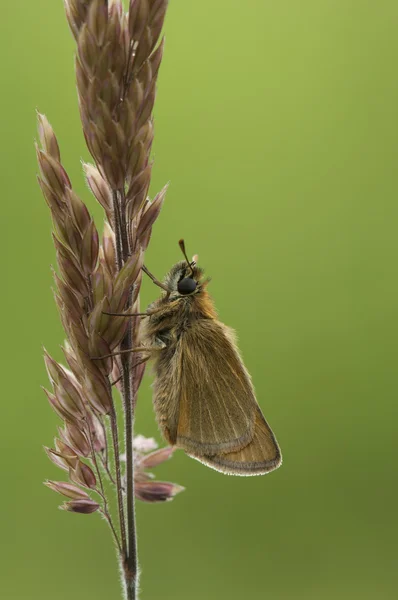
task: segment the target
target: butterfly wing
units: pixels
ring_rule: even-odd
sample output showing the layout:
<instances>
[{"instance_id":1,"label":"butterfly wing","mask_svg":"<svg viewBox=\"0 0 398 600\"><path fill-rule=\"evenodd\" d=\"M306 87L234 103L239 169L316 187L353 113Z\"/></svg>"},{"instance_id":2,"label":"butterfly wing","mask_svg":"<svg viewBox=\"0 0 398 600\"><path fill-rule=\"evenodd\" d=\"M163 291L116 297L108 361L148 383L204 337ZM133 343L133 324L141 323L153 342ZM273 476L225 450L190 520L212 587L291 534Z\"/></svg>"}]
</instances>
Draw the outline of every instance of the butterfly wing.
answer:
<instances>
[{"instance_id":1,"label":"butterfly wing","mask_svg":"<svg viewBox=\"0 0 398 600\"><path fill-rule=\"evenodd\" d=\"M259 407L257 406L254 435L252 441L241 450L223 454L219 453L212 456L190 455L210 467L225 474L247 476L265 474L279 467L282 462L282 458L278 444L271 429L265 420Z\"/></svg>"},{"instance_id":2,"label":"butterfly wing","mask_svg":"<svg viewBox=\"0 0 398 600\"><path fill-rule=\"evenodd\" d=\"M154 386L154 405L160 428L168 442L185 450L187 454L214 469L227 474L238 475L261 475L277 468L281 463L281 454L276 440L257 403L251 381L238 352L232 330L212 319L195 320L181 336L177 344L166 347L158 356L156 367L157 376Z\"/></svg>"},{"instance_id":3,"label":"butterfly wing","mask_svg":"<svg viewBox=\"0 0 398 600\"><path fill-rule=\"evenodd\" d=\"M198 319L181 336L178 349L180 362L179 409L176 445L193 454L201 456L223 453L237 452L249 444L254 435L257 405L252 384L235 345L232 331L217 321L210 319Z\"/></svg>"}]
</instances>

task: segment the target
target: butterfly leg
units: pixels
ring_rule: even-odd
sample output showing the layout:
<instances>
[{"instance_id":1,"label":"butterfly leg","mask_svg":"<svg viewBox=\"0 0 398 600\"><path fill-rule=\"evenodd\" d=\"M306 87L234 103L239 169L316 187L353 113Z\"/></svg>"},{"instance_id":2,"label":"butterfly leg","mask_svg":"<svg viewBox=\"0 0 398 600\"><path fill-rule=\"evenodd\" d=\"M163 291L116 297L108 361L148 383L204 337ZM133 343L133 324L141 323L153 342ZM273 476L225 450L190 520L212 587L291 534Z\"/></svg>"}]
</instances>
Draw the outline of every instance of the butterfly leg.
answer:
<instances>
[{"instance_id":1,"label":"butterfly leg","mask_svg":"<svg viewBox=\"0 0 398 600\"><path fill-rule=\"evenodd\" d=\"M135 363L134 368L135 368L143 364L149 360L150 360L151 356L149 353L148 355L142 358L142 359ZM123 374L121 374L116 380L111 382L111 386L115 386L116 384L120 382L123 377Z\"/></svg>"},{"instance_id":2,"label":"butterfly leg","mask_svg":"<svg viewBox=\"0 0 398 600\"><path fill-rule=\"evenodd\" d=\"M152 346L138 346L134 348L131 348L112 353L99 357L91 357L91 360L101 360L130 353L137 352L145 352L151 354L156 351L160 351L166 347L166 344L160 340L156 340L155 344Z\"/></svg>"},{"instance_id":3,"label":"butterfly leg","mask_svg":"<svg viewBox=\"0 0 398 600\"><path fill-rule=\"evenodd\" d=\"M111 316L128 317L134 318L135 317L149 317L155 314L164 310L162 306L161 308L149 310L147 312L143 313L115 313L103 311L103 314Z\"/></svg>"},{"instance_id":4,"label":"butterfly leg","mask_svg":"<svg viewBox=\"0 0 398 600\"><path fill-rule=\"evenodd\" d=\"M146 267L144 264L142 267L143 272L153 281L153 283L159 287L164 290L169 294L171 293L171 290L170 290L162 283L154 277Z\"/></svg>"}]
</instances>

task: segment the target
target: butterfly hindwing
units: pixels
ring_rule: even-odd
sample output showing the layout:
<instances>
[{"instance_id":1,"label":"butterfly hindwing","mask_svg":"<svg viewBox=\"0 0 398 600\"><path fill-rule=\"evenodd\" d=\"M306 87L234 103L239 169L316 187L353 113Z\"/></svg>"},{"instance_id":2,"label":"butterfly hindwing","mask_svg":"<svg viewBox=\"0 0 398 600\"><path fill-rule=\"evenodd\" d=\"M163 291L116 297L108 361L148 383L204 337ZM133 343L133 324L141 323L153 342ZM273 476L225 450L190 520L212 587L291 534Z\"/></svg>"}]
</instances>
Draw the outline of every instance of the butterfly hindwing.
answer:
<instances>
[{"instance_id":1,"label":"butterfly hindwing","mask_svg":"<svg viewBox=\"0 0 398 600\"><path fill-rule=\"evenodd\" d=\"M257 407L254 436L251 442L241 450L228 453L219 453L212 456L208 456L190 455L210 467L226 474L248 476L265 474L279 467L282 461L280 450L276 440L271 429L265 420L259 407Z\"/></svg>"}]
</instances>

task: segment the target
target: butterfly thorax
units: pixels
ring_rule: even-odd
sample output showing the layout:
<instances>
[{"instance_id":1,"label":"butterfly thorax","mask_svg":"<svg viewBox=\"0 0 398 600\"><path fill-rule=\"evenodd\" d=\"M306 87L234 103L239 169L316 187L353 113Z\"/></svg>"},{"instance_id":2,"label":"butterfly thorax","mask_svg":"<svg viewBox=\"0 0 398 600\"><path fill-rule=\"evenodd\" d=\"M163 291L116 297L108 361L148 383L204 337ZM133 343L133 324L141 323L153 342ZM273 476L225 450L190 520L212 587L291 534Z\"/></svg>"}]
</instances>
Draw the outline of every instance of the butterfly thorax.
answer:
<instances>
[{"instance_id":1,"label":"butterfly thorax","mask_svg":"<svg viewBox=\"0 0 398 600\"><path fill-rule=\"evenodd\" d=\"M166 294L151 304L148 308L148 313L154 313L145 321L143 332L143 336L148 343L152 343L158 338L162 339L166 337L170 340L176 341L181 335L185 331L189 328L199 319L216 319L217 315L211 298L204 286L196 294L185 297L173 297L167 298Z\"/></svg>"}]
</instances>

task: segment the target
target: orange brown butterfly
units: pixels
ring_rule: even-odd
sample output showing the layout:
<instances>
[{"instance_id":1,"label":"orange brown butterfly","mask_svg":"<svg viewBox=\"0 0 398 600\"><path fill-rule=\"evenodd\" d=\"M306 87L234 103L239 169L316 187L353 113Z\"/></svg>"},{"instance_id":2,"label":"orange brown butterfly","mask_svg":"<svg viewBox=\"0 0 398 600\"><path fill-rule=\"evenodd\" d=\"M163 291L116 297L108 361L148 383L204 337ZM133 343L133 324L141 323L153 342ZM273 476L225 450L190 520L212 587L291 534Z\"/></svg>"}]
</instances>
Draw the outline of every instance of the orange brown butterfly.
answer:
<instances>
[{"instance_id":1,"label":"orange brown butterfly","mask_svg":"<svg viewBox=\"0 0 398 600\"><path fill-rule=\"evenodd\" d=\"M204 271L197 266L197 256L191 262L187 257L184 241L180 240L179 245L186 259L173 266L161 284L144 266L145 271L157 285L163 289L163 294L148 307L143 324L140 347L133 350L146 353L154 362L155 380L154 384L153 403L160 430L169 444L181 448L190 456L210 467L225 474L246 476L265 474L279 467L282 459L278 443L257 402L250 376L245 367L237 347L234 331L218 320L213 302L208 292L209 279L204 279Z\"/></svg>"}]
</instances>

